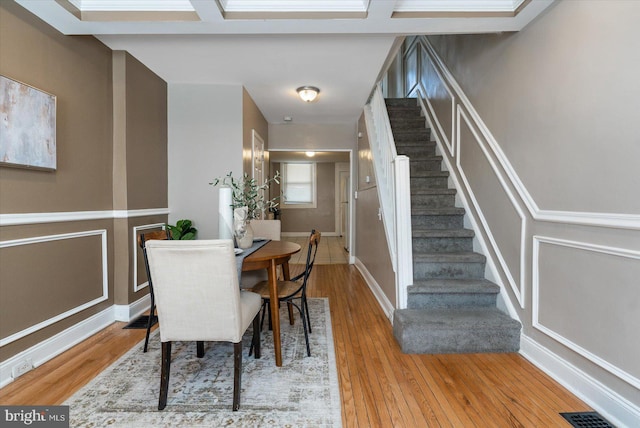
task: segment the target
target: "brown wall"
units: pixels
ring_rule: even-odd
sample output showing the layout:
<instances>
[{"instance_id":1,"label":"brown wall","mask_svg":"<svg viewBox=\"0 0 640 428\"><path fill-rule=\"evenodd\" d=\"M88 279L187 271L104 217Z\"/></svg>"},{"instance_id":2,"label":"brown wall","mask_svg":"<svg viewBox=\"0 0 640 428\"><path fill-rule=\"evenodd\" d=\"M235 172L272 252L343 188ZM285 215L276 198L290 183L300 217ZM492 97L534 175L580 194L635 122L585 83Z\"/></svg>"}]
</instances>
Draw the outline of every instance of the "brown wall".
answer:
<instances>
[{"instance_id":1,"label":"brown wall","mask_svg":"<svg viewBox=\"0 0 640 428\"><path fill-rule=\"evenodd\" d=\"M243 157L243 171L251 176L252 160L252 129L256 131L264 141L265 158L264 165L264 172L265 180L269 174L268 150L269 146L268 141L268 123L255 103L247 91L243 87L242 98L242 109Z\"/></svg>"},{"instance_id":2,"label":"brown wall","mask_svg":"<svg viewBox=\"0 0 640 428\"><path fill-rule=\"evenodd\" d=\"M307 233L312 229L316 229L324 233L335 232L335 163L331 162L316 162L317 186L317 207L308 209L281 209L282 233ZM280 186L274 185L271 190L273 195L279 194L280 190ZM271 166L274 172L280 170L280 163L273 163Z\"/></svg>"},{"instance_id":3,"label":"brown wall","mask_svg":"<svg viewBox=\"0 0 640 428\"><path fill-rule=\"evenodd\" d=\"M125 53L113 56L111 50L92 37L62 35L13 2L2 1L0 5L0 74L57 95L57 170L50 172L0 167L0 214L40 214L43 218L29 225L24 216L16 216L11 225L0 226L0 337L4 338L83 305L103 296L103 274L107 279L106 299L2 347L0 351L0 362L118 303L126 305L146 294L146 289L135 296L128 292L132 286L132 225L162 222L166 215L135 216L130 210L166 207L167 181L166 138L166 84ZM46 213L55 213L67 217L60 223ZM102 244L106 244L106 262L103 266ZM114 210L124 210L124 214L114 215Z\"/></svg>"},{"instance_id":4,"label":"brown wall","mask_svg":"<svg viewBox=\"0 0 640 428\"><path fill-rule=\"evenodd\" d=\"M356 232L355 255L363 264L376 281L394 308L396 304L395 276L388 249L383 222L378 218L378 214L380 206L373 170L370 146L363 114L358 123L358 131L362 134L358 141L358 167L359 175L356 204ZM366 183L365 179L366 175L370 175L370 182Z\"/></svg>"}]
</instances>

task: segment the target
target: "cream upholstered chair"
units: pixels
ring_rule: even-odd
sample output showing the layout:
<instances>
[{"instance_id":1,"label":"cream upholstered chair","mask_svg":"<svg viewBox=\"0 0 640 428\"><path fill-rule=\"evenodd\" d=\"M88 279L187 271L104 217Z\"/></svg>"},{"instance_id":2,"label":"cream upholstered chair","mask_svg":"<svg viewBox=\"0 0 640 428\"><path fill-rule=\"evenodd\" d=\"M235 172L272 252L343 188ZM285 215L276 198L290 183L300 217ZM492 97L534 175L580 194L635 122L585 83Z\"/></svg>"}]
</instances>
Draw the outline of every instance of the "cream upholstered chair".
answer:
<instances>
[{"instance_id":1,"label":"cream upholstered chair","mask_svg":"<svg viewBox=\"0 0 640 428\"><path fill-rule=\"evenodd\" d=\"M233 410L238 410L240 401L240 391L242 364L242 336L253 321L253 349L260 349L259 314L262 298L257 294L239 289L235 258L232 240L159 241L155 240L146 243L149 266L153 278L162 347L160 396L158 410L164 409L167 402L171 357L171 342L176 341L197 341L197 357L204 357L204 341L224 341L234 343L234 377ZM260 358L259 351L254 358Z\"/></svg>"},{"instance_id":2,"label":"cream upholstered chair","mask_svg":"<svg viewBox=\"0 0 640 428\"><path fill-rule=\"evenodd\" d=\"M255 219L251 220L250 224L254 232L254 237L259 237L266 238L271 240L280 241L281 229L281 220L261 220Z\"/></svg>"},{"instance_id":3,"label":"cream upholstered chair","mask_svg":"<svg viewBox=\"0 0 640 428\"><path fill-rule=\"evenodd\" d=\"M281 240L281 220L259 220L255 219L250 221L250 224L254 232L254 238L265 238L270 240L279 241ZM251 289L259 282L267 279L267 272L264 270L253 271L243 272L240 281L240 285L242 289Z\"/></svg>"}]
</instances>

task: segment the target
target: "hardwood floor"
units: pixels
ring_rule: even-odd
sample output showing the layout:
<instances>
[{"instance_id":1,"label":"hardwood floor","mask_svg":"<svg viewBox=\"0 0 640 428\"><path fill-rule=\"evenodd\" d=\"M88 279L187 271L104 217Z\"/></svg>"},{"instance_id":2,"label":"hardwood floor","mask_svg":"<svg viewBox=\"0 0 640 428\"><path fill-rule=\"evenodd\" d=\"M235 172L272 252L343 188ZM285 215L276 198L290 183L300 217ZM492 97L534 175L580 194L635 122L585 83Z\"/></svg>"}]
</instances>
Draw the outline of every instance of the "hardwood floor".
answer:
<instances>
[{"instance_id":1,"label":"hardwood floor","mask_svg":"<svg viewBox=\"0 0 640 428\"><path fill-rule=\"evenodd\" d=\"M341 395L344 427L543 427L568 426L558 412L590 411L589 407L517 354L417 355L402 354L392 335L391 325L355 267L343 264L316 265L312 274L309 289L310 297L329 297ZM137 346L144 337L144 330L122 330L123 323L117 323L20 378L0 391L0 405L50 405L59 404L133 346ZM303 266L295 265L291 270L294 275Z\"/></svg>"}]
</instances>

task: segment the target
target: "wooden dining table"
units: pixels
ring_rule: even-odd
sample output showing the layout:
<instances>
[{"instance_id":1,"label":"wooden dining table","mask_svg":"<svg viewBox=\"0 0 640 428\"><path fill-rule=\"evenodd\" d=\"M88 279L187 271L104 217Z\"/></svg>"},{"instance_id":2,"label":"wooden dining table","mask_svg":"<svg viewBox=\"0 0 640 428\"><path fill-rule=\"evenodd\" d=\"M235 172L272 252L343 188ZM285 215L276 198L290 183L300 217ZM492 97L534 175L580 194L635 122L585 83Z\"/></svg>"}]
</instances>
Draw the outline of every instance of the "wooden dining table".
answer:
<instances>
[{"instance_id":1,"label":"wooden dining table","mask_svg":"<svg viewBox=\"0 0 640 428\"><path fill-rule=\"evenodd\" d=\"M259 249L244 258L242 265L242 271L250 271L254 270L267 269L270 297L271 318L275 353L276 366L282 366L279 305L277 287L277 266L281 264L284 280L290 280L289 264L288 263L291 256L301 250L300 245L292 242L282 241L270 241Z\"/></svg>"}]
</instances>

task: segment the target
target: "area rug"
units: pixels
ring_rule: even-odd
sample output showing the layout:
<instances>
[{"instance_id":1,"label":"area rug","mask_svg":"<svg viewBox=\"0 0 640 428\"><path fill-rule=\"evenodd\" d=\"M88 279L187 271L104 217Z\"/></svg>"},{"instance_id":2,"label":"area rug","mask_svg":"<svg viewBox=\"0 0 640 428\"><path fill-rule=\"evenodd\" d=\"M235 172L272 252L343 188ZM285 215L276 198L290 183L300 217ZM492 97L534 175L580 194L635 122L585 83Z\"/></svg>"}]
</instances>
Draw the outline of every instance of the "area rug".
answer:
<instances>
[{"instance_id":1,"label":"area rug","mask_svg":"<svg viewBox=\"0 0 640 428\"><path fill-rule=\"evenodd\" d=\"M240 411L231 412L233 384L233 345L225 343L205 343L205 358L197 359L195 342L174 342L167 407L162 411L157 411L160 377L160 343L158 329L152 334L147 354L142 352L142 343L136 346L64 403L70 406L70 426L75 427L223 427L340 427L342 423L339 390L328 299L308 299L313 332L310 336L311 357L307 356L302 326L297 311L295 326L289 325L285 304L281 312L281 328L283 367L275 367L272 333L265 328L262 333L262 358L257 360L248 354L251 337L251 327L244 337L242 385Z\"/></svg>"}]
</instances>

